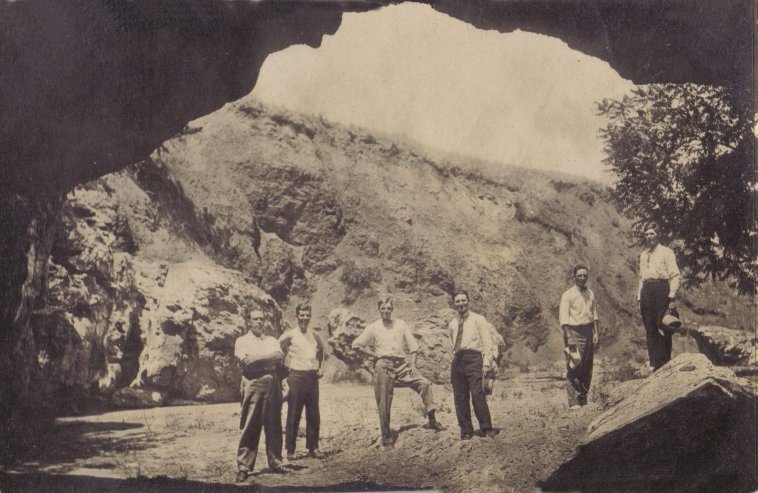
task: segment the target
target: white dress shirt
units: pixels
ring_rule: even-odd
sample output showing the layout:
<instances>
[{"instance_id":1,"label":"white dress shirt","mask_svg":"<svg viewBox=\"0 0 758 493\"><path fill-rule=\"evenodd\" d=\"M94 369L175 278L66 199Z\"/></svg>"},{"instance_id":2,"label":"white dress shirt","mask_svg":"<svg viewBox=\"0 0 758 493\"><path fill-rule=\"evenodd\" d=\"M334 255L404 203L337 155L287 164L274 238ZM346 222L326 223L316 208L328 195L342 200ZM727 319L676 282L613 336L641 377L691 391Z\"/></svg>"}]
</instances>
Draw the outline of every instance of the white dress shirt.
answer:
<instances>
[{"instance_id":1,"label":"white dress shirt","mask_svg":"<svg viewBox=\"0 0 758 493\"><path fill-rule=\"evenodd\" d=\"M462 324L463 332L460 350L466 349L478 351L482 353L484 366L490 366L497 355L496 332L494 328L482 315L469 311ZM460 317L458 316L450 322L448 328L451 345L455 350L455 344L461 323Z\"/></svg>"},{"instance_id":2,"label":"white dress shirt","mask_svg":"<svg viewBox=\"0 0 758 493\"><path fill-rule=\"evenodd\" d=\"M639 301L644 281L649 280L669 280L669 297L674 298L680 284L680 273L673 250L661 244L657 244L652 251L646 248L640 253L640 278L637 299Z\"/></svg>"},{"instance_id":3,"label":"white dress shirt","mask_svg":"<svg viewBox=\"0 0 758 493\"><path fill-rule=\"evenodd\" d=\"M408 353L417 352L419 348L418 344L406 323L400 319L393 319L390 327L386 327L381 319L366 326L362 333L352 342L352 348L364 347L373 350L378 357L387 356L401 358L406 357L406 348Z\"/></svg>"},{"instance_id":4,"label":"white dress shirt","mask_svg":"<svg viewBox=\"0 0 758 493\"><path fill-rule=\"evenodd\" d=\"M560 303L559 316L560 325L586 325L598 320L594 295L591 289L587 288L581 290L578 286L574 285L563 293Z\"/></svg>"}]
</instances>

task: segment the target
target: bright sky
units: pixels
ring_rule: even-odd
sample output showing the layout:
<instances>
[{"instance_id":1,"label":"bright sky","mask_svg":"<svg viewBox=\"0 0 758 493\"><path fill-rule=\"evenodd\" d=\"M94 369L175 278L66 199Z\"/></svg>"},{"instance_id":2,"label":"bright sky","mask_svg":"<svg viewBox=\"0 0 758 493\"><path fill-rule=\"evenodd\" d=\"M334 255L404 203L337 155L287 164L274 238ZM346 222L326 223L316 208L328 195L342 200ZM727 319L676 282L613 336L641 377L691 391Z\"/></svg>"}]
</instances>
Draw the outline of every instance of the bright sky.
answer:
<instances>
[{"instance_id":1,"label":"bright sky","mask_svg":"<svg viewBox=\"0 0 758 493\"><path fill-rule=\"evenodd\" d=\"M618 98L634 86L622 78L605 62L571 49L560 39L521 31L505 34L494 31L483 31L433 10L429 5L405 3L366 13L346 14L336 35L325 37L321 47L293 46L267 57L252 95L261 101L304 113L319 114L329 120L357 125L385 133L405 135L421 143L445 151L520 166L578 174L608 183L611 177L602 168L602 143L596 134L605 121L594 114L594 102L606 97Z\"/></svg>"}]
</instances>

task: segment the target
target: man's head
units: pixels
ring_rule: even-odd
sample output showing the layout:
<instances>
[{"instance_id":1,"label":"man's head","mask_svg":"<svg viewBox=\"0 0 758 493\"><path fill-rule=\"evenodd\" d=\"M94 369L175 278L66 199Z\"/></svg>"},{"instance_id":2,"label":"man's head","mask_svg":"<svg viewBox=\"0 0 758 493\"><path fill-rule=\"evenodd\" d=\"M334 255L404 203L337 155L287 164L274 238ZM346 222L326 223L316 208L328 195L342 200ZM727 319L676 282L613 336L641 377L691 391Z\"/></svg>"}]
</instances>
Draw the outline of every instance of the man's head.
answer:
<instances>
[{"instance_id":1,"label":"man's head","mask_svg":"<svg viewBox=\"0 0 758 493\"><path fill-rule=\"evenodd\" d=\"M263 330L265 325L265 317L262 311L258 310L253 310L248 314L248 319L250 330L255 336L259 337L263 334Z\"/></svg>"},{"instance_id":2,"label":"man's head","mask_svg":"<svg viewBox=\"0 0 758 493\"><path fill-rule=\"evenodd\" d=\"M588 276L588 268L584 265L580 264L575 266L573 271L575 284L581 289L585 289L587 284Z\"/></svg>"},{"instance_id":3,"label":"man's head","mask_svg":"<svg viewBox=\"0 0 758 493\"><path fill-rule=\"evenodd\" d=\"M644 232L644 242L647 247L652 248L656 246L659 242L658 234L658 230L657 226L653 224L650 224L645 227Z\"/></svg>"},{"instance_id":4,"label":"man's head","mask_svg":"<svg viewBox=\"0 0 758 493\"><path fill-rule=\"evenodd\" d=\"M459 315L464 316L467 314L469 307L469 295L467 291L463 289L457 289L453 295L453 301L454 309L457 311Z\"/></svg>"},{"instance_id":5,"label":"man's head","mask_svg":"<svg viewBox=\"0 0 758 493\"><path fill-rule=\"evenodd\" d=\"M378 300L377 305L380 312L381 317L383 321L387 322L391 321L392 317L393 305L392 300L390 296L386 296Z\"/></svg>"},{"instance_id":6,"label":"man's head","mask_svg":"<svg viewBox=\"0 0 758 493\"><path fill-rule=\"evenodd\" d=\"M298 304L296 307L296 316L299 326L302 331L305 331L309 325L311 318L311 307L306 304Z\"/></svg>"}]
</instances>

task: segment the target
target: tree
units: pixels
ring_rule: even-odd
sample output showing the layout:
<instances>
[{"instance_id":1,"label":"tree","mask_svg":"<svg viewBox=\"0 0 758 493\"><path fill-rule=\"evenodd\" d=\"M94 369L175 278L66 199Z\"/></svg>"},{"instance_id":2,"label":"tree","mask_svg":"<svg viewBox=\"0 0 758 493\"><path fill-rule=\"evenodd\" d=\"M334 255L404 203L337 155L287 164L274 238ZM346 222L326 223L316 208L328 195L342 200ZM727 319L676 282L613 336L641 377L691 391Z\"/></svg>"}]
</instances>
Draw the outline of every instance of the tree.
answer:
<instances>
[{"instance_id":1,"label":"tree","mask_svg":"<svg viewBox=\"0 0 758 493\"><path fill-rule=\"evenodd\" d=\"M606 154L604 164L618 176L613 194L621 211L632 219L637 233L650 221L659 225L661 237L676 241L678 256L689 280L696 283L708 278L731 281L743 293L755 293L756 278L754 198L755 182L750 105L739 102L727 88L688 84L666 84L639 87L620 100L604 100L597 104L598 114L608 117L608 125L600 130Z\"/></svg>"}]
</instances>

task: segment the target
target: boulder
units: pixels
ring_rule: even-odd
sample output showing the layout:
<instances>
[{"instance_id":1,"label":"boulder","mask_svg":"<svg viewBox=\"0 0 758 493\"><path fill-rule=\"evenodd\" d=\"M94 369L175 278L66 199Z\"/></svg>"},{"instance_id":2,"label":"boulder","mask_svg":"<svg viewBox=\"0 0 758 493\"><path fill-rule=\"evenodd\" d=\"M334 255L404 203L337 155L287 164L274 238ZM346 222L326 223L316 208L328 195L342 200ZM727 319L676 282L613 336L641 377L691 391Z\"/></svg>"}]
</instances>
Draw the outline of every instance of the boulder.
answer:
<instances>
[{"instance_id":1,"label":"boulder","mask_svg":"<svg viewBox=\"0 0 758 493\"><path fill-rule=\"evenodd\" d=\"M541 486L546 491L580 490L585 491L753 491L756 486L756 450L755 395L746 381L736 377L731 370L714 366L704 355L684 353L676 358L643 381L624 399L590 424L587 435L574 456L551 475Z\"/></svg>"},{"instance_id":2,"label":"boulder","mask_svg":"<svg viewBox=\"0 0 758 493\"><path fill-rule=\"evenodd\" d=\"M756 338L754 332L748 332L715 325L702 325L688 328L687 334L695 340L700 352L704 354L714 363L718 365L747 365L756 363L755 352Z\"/></svg>"},{"instance_id":3,"label":"boulder","mask_svg":"<svg viewBox=\"0 0 758 493\"><path fill-rule=\"evenodd\" d=\"M280 332L281 312L273 299L260 289L244 280L239 272L223 268L207 260L197 259L170 266L165 279L160 285L140 285L148 300L141 321L144 348L140 356L138 374L131 386L140 389L165 393L173 398L210 402L230 401L238 397L240 376L238 363L234 357L234 343L246 330L245 315L252 309L262 309L268 321L267 332L277 337Z\"/></svg>"}]
</instances>

